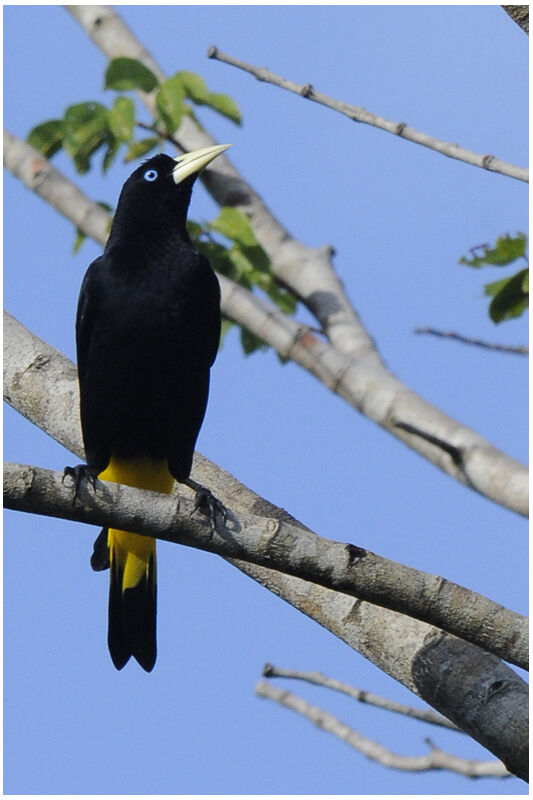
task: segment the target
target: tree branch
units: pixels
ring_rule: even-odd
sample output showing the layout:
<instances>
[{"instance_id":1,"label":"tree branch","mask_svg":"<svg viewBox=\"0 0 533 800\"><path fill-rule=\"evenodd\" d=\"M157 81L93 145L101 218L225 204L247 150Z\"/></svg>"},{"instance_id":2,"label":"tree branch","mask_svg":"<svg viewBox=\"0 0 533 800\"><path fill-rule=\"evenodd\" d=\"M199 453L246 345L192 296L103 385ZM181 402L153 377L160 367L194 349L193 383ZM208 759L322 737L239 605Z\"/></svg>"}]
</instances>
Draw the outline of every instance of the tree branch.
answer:
<instances>
[{"instance_id":1,"label":"tree branch","mask_svg":"<svg viewBox=\"0 0 533 800\"><path fill-rule=\"evenodd\" d=\"M472 761L459 758L440 750L426 740L430 747L430 752L427 756L410 757L397 754L353 729L328 712L308 703L301 698L285 690L281 690L264 682L259 682L256 688L256 694L260 697L269 699L303 716L319 728L328 732L345 742L371 760L389 768L412 772L423 772L431 770L445 770L458 773L468 777L509 777L509 773L501 761L490 762Z\"/></svg>"},{"instance_id":2,"label":"tree branch","mask_svg":"<svg viewBox=\"0 0 533 800\"><path fill-rule=\"evenodd\" d=\"M263 671L263 676L269 678L284 678L300 680L340 692L364 704L372 705L379 708L406 716L420 721L463 733L460 729L446 718L430 709L419 709L381 697L366 690L359 689L350 685L325 676L320 672L309 672L279 668L271 664L265 664Z\"/></svg>"},{"instance_id":3,"label":"tree branch","mask_svg":"<svg viewBox=\"0 0 533 800\"><path fill-rule=\"evenodd\" d=\"M257 67L237 59L220 51L216 46L212 45L208 51L207 56L240 69L254 76L259 81L266 82L337 111L355 121L371 125L412 142L426 147L447 156L481 168L527 182L529 178L529 170L500 160L491 155L479 155L456 144L443 141L423 133L402 122L392 122L362 108L331 98L315 89L309 84L302 85L283 78L273 73L265 67Z\"/></svg>"},{"instance_id":4,"label":"tree branch","mask_svg":"<svg viewBox=\"0 0 533 800\"><path fill-rule=\"evenodd\" d=\"M495 448L478 434L463 426L413 392L386 369L380 361L372 363L365 359L359 360L340 352L327 341L282 312L275 306L219 274L222 293L222 310L230 318L252 331L283 356L291 359L307 370L352 406L458 481L502 505L524 515L528 514L529 481L527 469ZM102 244L106 241L110 217L102 208L88 199L35 150L6 131L4 137L4 160L7 168L81 229ZM437 440L448 443L450 449L461 454L460 460L450 458L447 450L431 443ZM410 419L417 421L417 430L423 425L427 432L425 437L413 433Z\"/></svg>"},{"instance_id":5,"label":"tree branch","mask_svg":"<svg viewBox=\"0 0 533 800\"><path fill-rule=\"evenodd\" d=\"M91 487L82 487L74 505L72 488L64 485L62 474L36 467L4 464L4 501L6 508L130 531L212 552L223 557L237 559L282 572L345 594L403 613L434 625L526 669L528 665L527 634L527 619L464 587L384 558L357 546L323 538L297 523L279 508L274 519L253 515L230 515L229 525L213 534L207 521L189 520L194 505L180 496L177 513L175 498L98 480L94 494Z\"/></svg>"},{"instance_id":6,"label":"tree branch","mask_svg":"<svg viewBox=\"0 0 533 800\"><path fill-rule=\"evenodd\" d=\"M501 5L502 8L511 18L518 25L529 35L529 5Z\"/></svg>"},{"instance_id":7,"label":"tree branch","mask_svg":"<svg viewBox=\"0 0 533 800\"><path fill-rule=\"evenodd\" d=\"M527 356L529 353L529 348L524 346L513 346L491 343L475 338L468 337L451 331L443 331L435 329L431 327L424 327L413 330L417 334L427 334L442 338L447 338L467 344L494 351L523 355Z\"/></svg>"}]
</instances>

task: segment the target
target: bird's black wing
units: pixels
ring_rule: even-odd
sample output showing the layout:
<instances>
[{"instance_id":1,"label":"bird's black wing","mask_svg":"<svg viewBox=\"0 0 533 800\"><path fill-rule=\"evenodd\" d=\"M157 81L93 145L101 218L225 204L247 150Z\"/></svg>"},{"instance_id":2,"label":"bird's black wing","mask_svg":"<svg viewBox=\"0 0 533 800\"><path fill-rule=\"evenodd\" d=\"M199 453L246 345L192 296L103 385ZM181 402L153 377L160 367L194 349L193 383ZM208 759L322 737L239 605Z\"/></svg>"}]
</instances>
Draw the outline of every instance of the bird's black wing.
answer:
<instances>
[{"instance_id":1,"label":"bird's black wing","mask_svg":"<svg viewBox=\"0 0 533 800\"><path fill-rule=\"evenodd\" d=\"M105 467L109 460L109 453L104 441L95 434L95 411L94 396L98 389L95 379L95 370L94 357L90 351L99 316L100 299L104 287L102 277L105 267L105 254L91 262L82 283L78 303L76 321L76 340L78 375L80 387L80 410L83 435L88 466L99 471Z\"/></svg>"},{"instance_id":2,"label":"bird's black wing","mask_svg":"<svg viewBox=\"0 0 533 800\"><path fill-rule=\"evenodd\" d=\"M186 333L187 350L185 352L176 340L176 351L179 355L175 369L171 371L174 384L169 394L177 399L174 409L170 414L172 421L169 433L169 470L178 481L185 482L189 477L196 440L203 421L208 400L210 368L215 359L219 345L221 324L220 305L220 289L218 280L207 259L202 254L194 253L193 280L185 282L179 289L175 302L176 318L180 320L175 330L180 337ZM187 295L187 303L182 305L180 298L184 291Z\"/></svg>"},{"instance_id":3,"label":"bird's black wing","mask_svg":"<svg viewBox=\"0 0 533 800\"><path fill-rule=\"evenodd\" d=\"M199 260L200 268L205 274L204 290L205 318L206 323L205 330L205 345L207 359L210 367L214 362L219 348L221 328L220 295L220 288L218 280L207 259L203 254L199 254Z\"/></svg>"}]
</instances>

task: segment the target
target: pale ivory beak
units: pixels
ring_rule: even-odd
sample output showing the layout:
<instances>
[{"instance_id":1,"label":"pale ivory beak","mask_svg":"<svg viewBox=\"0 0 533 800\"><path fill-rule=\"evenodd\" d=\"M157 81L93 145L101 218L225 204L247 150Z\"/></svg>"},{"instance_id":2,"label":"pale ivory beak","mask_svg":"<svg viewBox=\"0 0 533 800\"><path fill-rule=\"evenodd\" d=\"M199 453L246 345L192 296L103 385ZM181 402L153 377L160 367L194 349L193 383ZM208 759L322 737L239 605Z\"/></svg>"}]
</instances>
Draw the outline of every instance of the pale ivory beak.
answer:
<instances>
[{"instance_id":1,"label":"pale ivory beak","mask_svg":"<svg viewBox=\"0 0 533 800\"><path fill-rule=\"evenodd\" d=\"M172 171L172 175L175 183L178 184L191 175L198 173L221 153L228 149L231 145L225 144L223 145L217 145L199 149L182 155L175 158L176 164Z\"/></svg>"}]
</instances>

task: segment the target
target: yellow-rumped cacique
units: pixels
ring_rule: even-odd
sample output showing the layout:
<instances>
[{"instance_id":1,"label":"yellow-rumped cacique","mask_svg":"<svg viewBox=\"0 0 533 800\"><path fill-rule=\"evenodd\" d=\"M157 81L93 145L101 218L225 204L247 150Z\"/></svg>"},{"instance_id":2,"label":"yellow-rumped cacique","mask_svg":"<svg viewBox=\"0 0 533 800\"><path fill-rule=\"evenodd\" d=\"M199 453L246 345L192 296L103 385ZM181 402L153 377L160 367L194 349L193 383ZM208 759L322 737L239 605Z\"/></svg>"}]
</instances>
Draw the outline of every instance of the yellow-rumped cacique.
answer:
<instances>
[{"instance_id":1,"label":"yellow-rumped cacique","mask_svg":"<svg viewBox=\"0 0 533 800\"><path fill-rule=\"evenodd\" d=\"M196 490L197 504L213 521L226 510L210 492L190 478L194 448L207 406L210 372L219 344L221 319L219 283L207 259L195 249L187 233L186 222L193 185L201 170L231 145L215 145L173 158L162 153L143 162L124 183L103 254L89 265L81 287L76 320L76 334L81 420L87 464L64 469L74 478L77 493L81 480L86 478L95 486L95 478L170 494L176 480ZM154 538L111 528L103 529L96 541L90 565L96 570L110 568L108 643L113 664L120 670L132 655L145 671L152 671L156 658L156 547Z\"/></svg>"}]
</instances>

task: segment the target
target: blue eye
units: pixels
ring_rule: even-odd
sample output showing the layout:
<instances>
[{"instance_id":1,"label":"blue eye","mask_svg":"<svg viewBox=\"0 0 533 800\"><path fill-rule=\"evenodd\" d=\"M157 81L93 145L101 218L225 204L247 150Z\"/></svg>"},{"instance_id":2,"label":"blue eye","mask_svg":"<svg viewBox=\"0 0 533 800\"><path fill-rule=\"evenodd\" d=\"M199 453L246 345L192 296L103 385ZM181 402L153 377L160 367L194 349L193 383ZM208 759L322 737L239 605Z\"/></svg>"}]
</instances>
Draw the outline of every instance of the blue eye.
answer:
<instances>
[{"instance_id":1,"label":"blue eye","mask_svg":"<svg viewBox=\"0 0 533 800\"><path fill-rule=\"evenodd\" d=\"M145 172L143 178L148 181L151 182L155 181L158 177L158 173L155 169L150 169Z\"/></svg>"}]
</instances>

